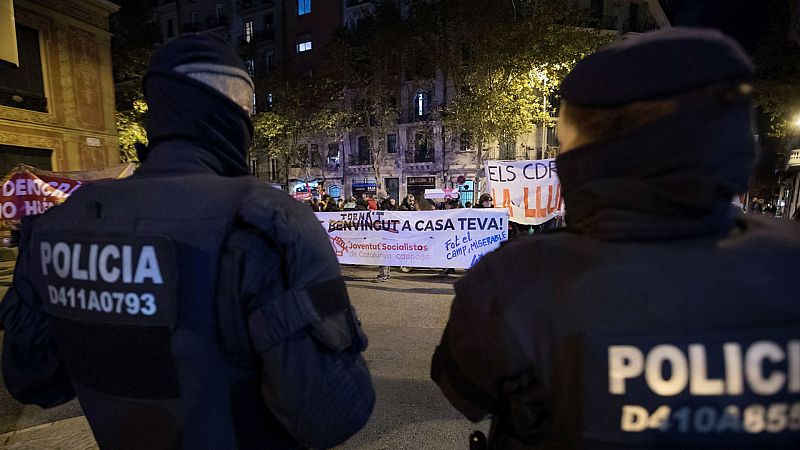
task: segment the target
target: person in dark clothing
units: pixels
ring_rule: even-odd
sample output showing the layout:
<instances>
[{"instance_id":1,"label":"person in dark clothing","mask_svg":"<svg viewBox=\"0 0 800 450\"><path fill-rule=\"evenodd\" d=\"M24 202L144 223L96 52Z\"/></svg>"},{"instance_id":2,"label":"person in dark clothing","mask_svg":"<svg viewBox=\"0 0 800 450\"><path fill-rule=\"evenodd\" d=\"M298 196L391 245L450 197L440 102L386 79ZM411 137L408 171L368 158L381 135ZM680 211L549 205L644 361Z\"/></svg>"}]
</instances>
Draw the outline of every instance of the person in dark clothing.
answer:
<instances>
[{"instance_id":1,"label":"person in dark clothing","mask_svg":"<svg viewBox=\"0 0 800 450\"><path fill-rule=\"evenodd\" d=\"M384 200L381 204L381 210L392 211L396 211L398 208L395 198L389 197Z\"/></svg>"},{"instance_id":2,"label":"person in dark clothing","mask_svg":"<svg viewBox=\"0 0 800 450\"><path fill-rule=\"evenodd\" d=\"M403 200L399 209L402 211L420 211L420 208L413 194L408 194Z\"/></svg>"},{"instance_id":3,"label":"person in dark clothing","mask_svg":"<svg viewBox=\"0 0 800 450\"><path fill-rule=\"evenodd\" d=\"M484 257L456 284L450 317L432 362L431 375L449 401L471 421L492 414L490 449L582 448L587 449L661 448L800 448L800 423L790 418L800 411L800 291L800 228L782 221L743 215L730 203L734 195L745 191L756 158L750 81L755 69L741 48L729 38L712 30L671 28L626 39L581 60L560 85L563 100L558 127L561 149L556 161L565 204L567 229L519 239Z\"/></svg>"},{"instance_id":4,"label":"person in dark clothing","mask_svg":"<svg viewBox=\"0 0 800 450\"><path fill-rule=\"evenodd\" d=\"M386 211L396 211L397 207L395 199L391 197L388 197L383 200L380 205L380 209ZM387 281L390 277L391 266L385 265L387 266L379 266L379 272L376 281L381 282Z\"/></svg>"},{"instance_id":5,"label":"person in dark clothing","mask_svg":"<svg viewBox=\"0 0 800 450\"><path fill-rule=\"evenodd\" d=\"M479 199L479 201L472 207L477 208L494 208L492 196L488 194L482 194Z\"/></svg>"},{"instance_id":6,"label":"person in dark clothing","mask_svg":"<svg viewBox=\"0 0 800 450\"><path fill-rule=\"evenodd\" d=\"M368 210L369 209L369 205L367 199L367 195L365 194L361 194L363 195L359 196L355 203L355 210L364 211Z\"/></svg>"},{"instance_id":7,"label":"person in dark clothing","mask_svg":"<svg viewBox=\"0 0 800 450\"><path fill-rule=\"evenodd\" d=\"M415 196L412 194L408 194L401 203L399 210L402 211L420 211L420 207L416 200ZM411 271L411 267L401 266L400 271L404 273L408 273Z\"/></svg>"},{"instance_id":8,"label":"person in dark clothing","mask_svg":"<svg viewBox=\"0 0 800 450\"><path fill-rule=\"evenodd\" d=\"M325 193L322 197L322 202L325 206L323 212L338 212L339 210L336 200Z\"/></svg>"},{"instance_id":9,"label":"person in dark clothing","mask_svg":"<svg viewBox=\"0 0 800 450\"><path fill-rule=\"evenodd\" d=\"M760 213L760 207L758 211L759 212L757 212L758 202L759 199L757 197L753 197L753 198L748 208L748 213L756 213Z\"/></svg>"},{"instance_id":10,"label":"person in dark clothing","mask_svg":"<svg viewBox=\"0 0 800 450\"><path fill-rule=\"evenodd\" d=\"M174 38L153 55L142 85L149 107L146 127L150 144L141 168L129 179L96 182L74 193L67 202L25 223L12 286L0 305L0 322L4 329L2 361L3 378L10 393L21 402L50 408L77 396L101 449L242 449L327 448L343 442L365 424L374 405L374 390L362 352L368 344L357 320L328 237L306 205L248 175L247 153L253 133L249 110L254 87L240 58L221 37L203 33Z\"/></svg>"}]
</instances>

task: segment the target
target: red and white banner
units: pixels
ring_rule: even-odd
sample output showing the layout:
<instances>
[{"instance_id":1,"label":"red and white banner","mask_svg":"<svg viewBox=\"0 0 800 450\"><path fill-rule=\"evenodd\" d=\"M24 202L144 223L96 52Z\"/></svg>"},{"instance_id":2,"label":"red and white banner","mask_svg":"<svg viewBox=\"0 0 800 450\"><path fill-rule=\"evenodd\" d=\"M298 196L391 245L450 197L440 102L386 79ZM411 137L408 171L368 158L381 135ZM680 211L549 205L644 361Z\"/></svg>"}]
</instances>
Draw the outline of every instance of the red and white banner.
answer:
<instances>
[{"instance_id":1,"label":"red and white banner","mask_svg":"<svg viewBox=\"0 0 800 450\"><path fill-rule=\"evenodd\" d=\"M0 229L13 229L17 227L21 219L26 216L41 214L53 206L63 203L68 197L84 183L101 179L118 178L124 178L131 175L134 169L133 164L118 165L107 169L83 171L61 172L52 172L39 169L24 164L20 164L4 177L0 183Z\"/></svg>"},{"instance_id":2,"label":"red and white banner","mask_svg":"<svg viewBox=\"0 0 800 450\"><path fill-rule=\"evenodd\" d=\"M538 225L564 213L564 206L561 194L561 187L556 170L555 159L545 159L543 160L508 161L486 161L484 166L486 177L486 190L492 197L496 208L502 208L508 211L510 221L530 225Z\"/></svg>"},{"instance_id":3,"label":"red and white banner","mask_svg":"<svg viewBox=\"0 0 800 450\"><path fill-rule=\"evenodd\" d=\"M508 237L508 215L506 211L493 209L452 209L435 211L352 211L315 213L328 234L339 262L343 264L400 266L438 268L470 268L485 254L499 247Z\"/></svg>"}]
</instances>

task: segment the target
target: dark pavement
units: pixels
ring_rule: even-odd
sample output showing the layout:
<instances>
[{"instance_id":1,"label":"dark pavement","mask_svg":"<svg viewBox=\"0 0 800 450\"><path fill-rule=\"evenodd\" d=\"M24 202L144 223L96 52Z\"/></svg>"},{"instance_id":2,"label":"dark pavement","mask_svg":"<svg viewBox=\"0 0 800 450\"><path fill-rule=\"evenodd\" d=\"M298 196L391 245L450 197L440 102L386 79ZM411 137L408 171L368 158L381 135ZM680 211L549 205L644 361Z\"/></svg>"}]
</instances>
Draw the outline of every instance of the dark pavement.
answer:
<instances>
[{"instance_id":1,"label":"dark pavement","mask_svg":"<svg viewBox=\"0 0 800 450\"><path fill-rule=\"evenodd\" d=\"M394 269L390 281L376 284L377 267L344 267L352 302L356 307L371 344L365 354L371 370L377 393L375 411L364 429L338 449L466 449L468 435L475 427L450 406L429 377L430 359L447 319L452 298L452 284L460 274L440 277L436 270L416 270L407 274ZM17 404L3 388L0 394L0 449L97 449L77 401L49 410ZM4 293L10 278L10 263L0 263L0 293ZM489 423L483 422L480 426L485 432Z\"/></svg>"}]
</instances>

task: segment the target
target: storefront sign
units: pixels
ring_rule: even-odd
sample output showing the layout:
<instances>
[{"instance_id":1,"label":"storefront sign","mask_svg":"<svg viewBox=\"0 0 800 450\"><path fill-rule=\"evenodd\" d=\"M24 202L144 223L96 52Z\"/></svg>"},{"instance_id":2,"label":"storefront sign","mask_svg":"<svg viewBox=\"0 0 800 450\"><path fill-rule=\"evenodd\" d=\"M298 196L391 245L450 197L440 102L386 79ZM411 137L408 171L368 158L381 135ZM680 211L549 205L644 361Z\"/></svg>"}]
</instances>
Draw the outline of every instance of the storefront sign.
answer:
<instances>
[{"instance_id":1,"label":"storefront sign","mask_svg":"<svg viewBox=\"0 0 800 450\"><path fill-rule=\"evenodd\" d=\"M407 177L407 186L416 186L435 187L435 176L426 176L424 177Z\"/></svg>"}]
</instances>

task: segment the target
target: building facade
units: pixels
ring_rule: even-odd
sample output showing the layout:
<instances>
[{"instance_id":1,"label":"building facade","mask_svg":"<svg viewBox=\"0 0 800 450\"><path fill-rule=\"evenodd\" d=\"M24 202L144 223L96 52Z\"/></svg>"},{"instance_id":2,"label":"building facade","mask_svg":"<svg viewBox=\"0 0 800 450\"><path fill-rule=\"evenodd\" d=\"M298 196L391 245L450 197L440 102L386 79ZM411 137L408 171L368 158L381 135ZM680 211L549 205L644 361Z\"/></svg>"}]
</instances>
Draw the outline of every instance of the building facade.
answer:
<instances>
[{"instance_id":1,"label":"building facade","mask_svg":"<svg viewBox=\"0 0 800 450\"><path fill-rule=\"evenodd\" d=\"M778 200L779 204L783 212L783 216L787 218L794 218L800 209L800 148L796 148L800 143L800 139L795 138L790 140L790 146L791 150L788 150L788 156L785 169L785 183L781 185L781 189Z\"/></svg>"},{"instance_id":2,"label":"building facade","mask_svg":"<svg viewBox=\"0 0 800 450\"><path fill-rule=\"evenodd\" d=\"M116 126L108 18L118 7L107 0L13 0L20 67L4 65L0 68L0 171L4 176L15 164L24 163L46 170L65 171L105 168L120 163Z\"/></svg>"},{"instance_id":3,"label":"building facade","mask_svg":"<svg viewBox=\"0 0 800 450\"><path fill-rule=\"evenodd\" d=\"M401 72L397 94L399 117L383 138L384 149L377 157L369 151L370 136L358 130L307 137L298 144L308 156L301 167L288 167L284 173L284 162L276 160L253 162L254 173L276 184L289 184L283 187L301 197L303 193L325 191L335 197L347 197L384 190L399 201L410 193L422 198L425 189L447 187L462 190L462 202L473 201L476 177L482 169L479 160L494 159L535 159L555 156L558 144L554 127L538 126L530 133L501 142L485 143L481 158L469 135L446 129L430 113L452 100L453 87L440 70L434 70L434 77L423 80L407 78ZM298 77L313 76L322 63L321 51L337 28L356 26L359 19L371 13L376 3L383 1L395 1L402 17L409 17L413 0L241 0L237 1L203 0L161 0L157 10L165 39L186 31L205 29L219 21L220 13L226 18L223 24L233 46L237 45L253 75L260 74L280 64ZM621 37L669 25L656 0L574 0L590 12L592 25ZM255 109L269 107L272 101L271 93L258 92Z\"/></svg>"}]
</instances>

